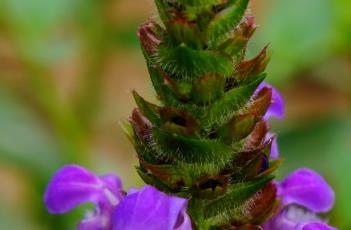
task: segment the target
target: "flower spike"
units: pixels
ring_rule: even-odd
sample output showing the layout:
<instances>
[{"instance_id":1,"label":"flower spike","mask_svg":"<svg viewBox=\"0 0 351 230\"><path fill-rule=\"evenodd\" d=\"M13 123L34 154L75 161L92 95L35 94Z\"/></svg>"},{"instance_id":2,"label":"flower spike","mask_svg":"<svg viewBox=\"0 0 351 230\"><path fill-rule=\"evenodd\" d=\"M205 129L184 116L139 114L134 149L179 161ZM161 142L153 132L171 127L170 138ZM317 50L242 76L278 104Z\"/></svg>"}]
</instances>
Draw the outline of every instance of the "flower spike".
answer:
<instances>
[{"instance_id":1,"label":"flower spike","mask_svg":"<svg viewBox=\"0 0 351 230\"><path fill-rule=\"evenodd\" d=\"M80 230L254 230L334 230L319 214L330 210L334 203L334 192L323 178L310 169L299 169L280 182L275 181L275 172L281 163L276 135L271 132L269 123L271 118L284 119L284 99L277 90L266 82L266 67L269 61L268 45L252 59L246 59L247 44L257 27L254 17L248 14L249 0L155 0L160 19L150 20L139 27L138 35L152 83L159 101L153 105L133 90L133 95L137 105L129 119L129 127L124 127L136 151L139 162L137 172L147 185L140 190L132 190L125 195L119 178L112 176L98 176L79 166L67 165L57 172L48 186L45 196L45 202L50 213L64 213L85 202L93 202L96 207L94 212L78 226Z\"/></svg>"}]
</instances>

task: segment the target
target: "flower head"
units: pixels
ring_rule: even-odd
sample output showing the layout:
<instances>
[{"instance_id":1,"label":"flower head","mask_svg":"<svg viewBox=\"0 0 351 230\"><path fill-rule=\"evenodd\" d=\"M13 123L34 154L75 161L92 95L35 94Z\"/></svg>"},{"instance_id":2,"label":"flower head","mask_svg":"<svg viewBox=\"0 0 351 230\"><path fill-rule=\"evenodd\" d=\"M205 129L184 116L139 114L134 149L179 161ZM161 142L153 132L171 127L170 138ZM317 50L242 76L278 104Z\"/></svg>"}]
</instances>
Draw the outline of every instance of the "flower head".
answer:
<instances>
[{"instance_id":1,"label":"flower head","mask_svg":"<svg viewBox=\"0 0 351 230\"><path fill-rule=\"evenodd\" d=\"M191 230L191 224L190 219L186 213L187 200L180 198L167 195L157 190L151 186L146 186L140 190L133 189L126 195L123 193L121 180L117 177L112 175L98 176L84 168L76 165L67 165L56 172L49 184L45 193L44 200L49 212L53 214L60 214L68 212L72 209L83 203L89 202L94 203L96 207L94 211L89 213L85 219L81 221L78 227L79 230L111 230L115 229L122 230L134 229L171 230Z\"/></svg>"}]
</instances>

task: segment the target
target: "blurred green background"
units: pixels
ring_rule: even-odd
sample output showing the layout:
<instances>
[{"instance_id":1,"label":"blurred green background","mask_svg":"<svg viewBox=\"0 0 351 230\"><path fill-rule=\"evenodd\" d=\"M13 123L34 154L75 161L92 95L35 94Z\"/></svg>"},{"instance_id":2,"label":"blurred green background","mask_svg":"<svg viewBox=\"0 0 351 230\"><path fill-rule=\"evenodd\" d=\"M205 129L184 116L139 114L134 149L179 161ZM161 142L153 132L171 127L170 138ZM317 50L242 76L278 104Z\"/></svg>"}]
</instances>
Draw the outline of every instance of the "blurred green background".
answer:
<instances>
[{"instance_id":1,"label":"blurred green background","mask_svg":"<svg viewBox=\"0 0 351 230\"><path fill-rule=\"evenodd\" d=\"M117 172L124 180L126 188L142 185L134 170L136 159L132 146L122 132L118 122L126 119L134 106L130 90L135 89L148 98L154 97L136 35L137 26L155 13L153 0L0 0L0 203L0 228L10 230L73 229L83 211L79 209L73 214L56 217L47 214L42 203L42 197L45 185L54 171L65 163L79 163L100 173ZM330 222L343 230L351 229L351 0L252 0L251 10L256 16L260 26L251 43L250 57L269 42L272 54L268 80L280 89L286 101L286 120L273 122L273 128L279 135L279 143L285 162L280 172L282 176L299 167L310 167L320 172L334 187L337 197L336 206L330 214Z\"/></svg>"}]
</instances>

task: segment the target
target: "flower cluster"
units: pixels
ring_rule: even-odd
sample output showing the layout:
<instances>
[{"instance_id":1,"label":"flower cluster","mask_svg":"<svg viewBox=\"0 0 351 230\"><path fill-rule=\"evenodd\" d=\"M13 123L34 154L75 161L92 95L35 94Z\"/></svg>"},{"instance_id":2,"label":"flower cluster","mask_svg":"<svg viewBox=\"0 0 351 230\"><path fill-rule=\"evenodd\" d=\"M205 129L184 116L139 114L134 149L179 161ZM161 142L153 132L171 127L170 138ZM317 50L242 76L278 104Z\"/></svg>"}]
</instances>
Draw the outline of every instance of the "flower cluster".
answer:
<instances>
[{"instance_id":1,"label":"flower cluster","mask_svg":"<svg viewBox=\"0 0 351 230\"><path fill-rule=\"evenodd\" d=\"M126 194L123 190L121 180L113 175L98 176L84 168L76 165L67 165L58 171L53 177L47 188L44 199L49 212L53 214L62 214L83 203L88 202L94 203L96 207L93 212L88 212L85 219L81 221L78 227L79 230L133 230L137 229L154 230L188 230L192 229L191 219L187 213L187 199L167 195L148 185L139 190L133 188ZM325 220L319 218L317 214L329 211L334 203L334 192L323 178L315 172L309 169L299 169L286 177L283 181L275 183L280 204L276 213L270 220L263 225L264 230L335 230L335 228L328 226ZM284 112L284 103L278 91L272 88L273 102L265 117L265 121L272 117L283 118ZM279 157L276 139L271 149L271 157L275 159ZM264 83L258 89L265 87L272 87ZM268 134L269 138L274 134Z\"/></svg>"},{"instance_id":2,"label":"flower cluster","mask_svg":"<svg viewBox=\"0 0 351 230\"><path fill-rule=\"evenodd\" d=\"M94 212L88 212L85 219L78 226L78 230L126 230L130 229L163 230L192 230L190 218L186 212L187 203L185 199L167 195L148 185L140 190L132 189L126 195L123 191L120 179L114 175L97 176L91 172L77 165L66 165L56 173L49 184L45 196L45 203L50 213L55 214L65 213L82 203L91 202L97 206ZM336 230L326 224L324 220L319 218L316 213L329 211L334 204L334 193L325 180L314 171L307 169L299 169L288 176L281 182L276 182L281 203L280 211L264 225L264 229L269 230Z\"/></svg>"},{"instance_id":3,"label":"flower cluster","mask_svg":"<svg viewBox=\"0 0 351 230\"><path fill-rule=\"evenodd\" d=\"M81 221L77 229L82 230L134 230L139 229L162 230L187 230L191 229L191 222L189 217L186 213L187 200L167 195L148 185L139 190L131 189L127 194L123 193L121 180L117 177L113 175L98 176L84 168L76 165L67 165L60 169L53 177L47 188L44 199L49 212L53 214L62 214L83 203L88 202L94 203L96 207L93 212L87 212L85 219Z\"/></svg>"}]
</instances>

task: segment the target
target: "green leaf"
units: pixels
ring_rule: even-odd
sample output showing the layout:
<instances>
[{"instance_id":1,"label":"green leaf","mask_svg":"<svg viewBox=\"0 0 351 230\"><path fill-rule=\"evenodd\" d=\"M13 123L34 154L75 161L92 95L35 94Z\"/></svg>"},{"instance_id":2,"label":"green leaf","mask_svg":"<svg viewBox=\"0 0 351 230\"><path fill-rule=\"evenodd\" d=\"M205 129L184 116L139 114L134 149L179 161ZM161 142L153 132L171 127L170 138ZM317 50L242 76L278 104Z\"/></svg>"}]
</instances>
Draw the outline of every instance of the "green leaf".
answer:
<instances>
[{"instance_id":1,"label":"green leaf","mask_svg":"<svg viewBox=\"0 0 351 230\"><path fill-rule=\"evenodd\" d=\"M13 95L4 92L0 90L0 156L0 160L6 160L21 168L36 175L46 177L52 173L54 169L59 167L64 161L63 156L59 154L59 145L52 137L52 133L48 130L32 110L15 99L14 100Z\"/></svg>"}]
</instances>

